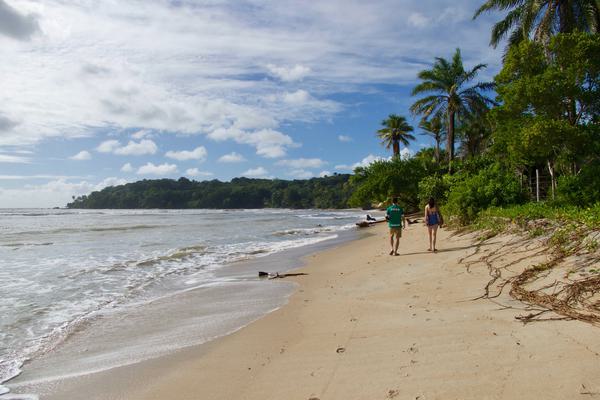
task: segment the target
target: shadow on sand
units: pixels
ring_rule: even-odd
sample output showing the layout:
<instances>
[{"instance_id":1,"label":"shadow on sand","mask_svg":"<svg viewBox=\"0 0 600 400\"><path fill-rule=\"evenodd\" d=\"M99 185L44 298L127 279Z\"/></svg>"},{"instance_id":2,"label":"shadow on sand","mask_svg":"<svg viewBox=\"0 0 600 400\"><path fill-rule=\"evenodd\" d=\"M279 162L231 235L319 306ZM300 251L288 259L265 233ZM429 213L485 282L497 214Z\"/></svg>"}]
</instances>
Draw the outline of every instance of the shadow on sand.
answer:
<instances>
[{"instance_id":1,"label":"shadow on sand","mask_svg":"<svg viewBox=\"0 0 600 400\"><path fill-rule=\"evenodd\" d=\"M448 248L437 249L437 251L436 252L428 251L418 252L408 253L404 253L400 252L399 255L402 256L416 255L425 254L432 254L446 252L450 252L471 249L471 248L475 248L480 245L478 244L471 244L473 245ZM490 242L489 245L500 243L498 242Z\"/></svg>"}]
</instances>

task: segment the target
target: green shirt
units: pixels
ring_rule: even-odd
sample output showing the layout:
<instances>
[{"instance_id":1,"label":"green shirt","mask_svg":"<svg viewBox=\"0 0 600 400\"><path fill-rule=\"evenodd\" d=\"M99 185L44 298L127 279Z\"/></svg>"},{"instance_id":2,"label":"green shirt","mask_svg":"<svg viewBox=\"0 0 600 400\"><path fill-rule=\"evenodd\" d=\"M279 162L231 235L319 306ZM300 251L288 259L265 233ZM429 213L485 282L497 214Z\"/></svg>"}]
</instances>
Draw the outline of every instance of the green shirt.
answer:
<instances>
[{"instance_id":1,"label":"green shirt","mask_svg":"<svg viewBox=\"0 0 600 400\"><path fill-rule=\"evenodd\" d=\"M391 206L387 208L386 213L386 214L388 218L388 226L391 228L403 227L402 226L403 209L397 205L393 204Z\"/></svg>"}]
</instances>

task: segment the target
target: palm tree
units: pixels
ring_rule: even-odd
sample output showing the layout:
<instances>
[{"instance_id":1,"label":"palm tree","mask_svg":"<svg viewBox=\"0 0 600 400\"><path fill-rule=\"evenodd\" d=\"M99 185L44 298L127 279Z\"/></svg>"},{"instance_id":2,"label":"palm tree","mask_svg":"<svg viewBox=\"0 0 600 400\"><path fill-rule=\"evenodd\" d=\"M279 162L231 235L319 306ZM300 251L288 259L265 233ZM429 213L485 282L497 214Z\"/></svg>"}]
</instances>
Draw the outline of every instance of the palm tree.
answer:
<instances>
[{"instance_id":1,"label":"palm tree","mask_svg":"<svg viewBox=\"0 0 600 400\"><path fill-rule=\"evenodd\" d=\"M382 121L383 128L377 131L378 137L382 140L382 144L388 149L393 146L393 156L398 157L400 153L399 142L407 146L411 140L415 140L415 137L408 132L413 132L413 127L408 124L405 117L394 114L390 114L388 118Z\"/></svg>"},{"instance_id":2,"label":"palm tree","mask_svg":"<svg viewBox=\"0 0 600 400\"><path fill-rule=\"evenodd\" d=\"M487 110L476 114L472 114L467 117L462 125L459 133L462 138L462 145L460 150L466 158L474 157L484 152L489 145L491 130L491 126L487 116Z\"/></svg>"},{"instance_id":3,"label":"palm tree","mask_svg":"<svg viewBox=\"0 0 600 400\"><path fill-rule=\"evenodd\" d=\"M508 47L512 46L533 35L533 40L544 43L548 43L550 37L557 33L566 33L578 30L597 33L600 28L600 1L596 0L487 0L475 13L473 19L486 12L497 10L503 11L509 10L505 18L494 25L491 36L490 45L495 48L502 39L508 35Z\"/></svg>"},{"instance_id":4,"label":"palm tree","mask_svg":"<svg viewBox=\"0 0 600 400\"><path fill-rule=\"evenodd\" d=\"M421 134L433 137L436 143L435 148L435 158L437 164L440 160L440 147L442 142L445 138L446 133L445 128L443 122L443 117L440 115L436 115L429 120L423 118L418 126L425 132Z\"/></svg>"},{"instance_id":5,"label":"palm tree","mask_svg":"<svg viewBox=\"0 0 600 400\"><path fill-rule=\"evenodd\" d=\"M469 71L465 71L462 61L460 49L456 50L451 62L443 58L437 58L431 70L422 70L417 76L423 81L412 90L412 96L423 94L432 93L414 102L410 109L413 114L421 115L426 119L433 115L446 115L447 139L446 149L448 156L449 168L451 173L454 156L454 151L456 120L483 109L489 104L495 104L492 100L481 93L494 87L492 83L478 83L472 86L466 86L468 82L475 78L479 70L485 68L486 64L479 64Z\"/></svg>"}]
</instances>

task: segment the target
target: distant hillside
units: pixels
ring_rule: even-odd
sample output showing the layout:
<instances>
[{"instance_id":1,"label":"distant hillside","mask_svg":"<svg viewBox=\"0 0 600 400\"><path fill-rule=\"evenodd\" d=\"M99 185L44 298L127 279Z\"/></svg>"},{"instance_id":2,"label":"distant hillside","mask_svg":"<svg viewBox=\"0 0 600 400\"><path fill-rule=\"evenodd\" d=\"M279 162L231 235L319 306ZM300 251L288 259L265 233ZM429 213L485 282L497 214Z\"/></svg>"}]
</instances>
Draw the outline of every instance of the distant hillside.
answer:
<instances>
[{"instance_id":1,"label":"distant hillside","mask_svg":"<svg viewBox=\"0 0 600 400\"><path fill-rule=\"evenodd\" d=\"M169 179L145 180L107 188L74 198L74 202L68 203L67 208L104 209L138 209L161 208L171 209L204 208L212 209L231 208L347 208L351 191L348 182L350 174L336 174L327 177L288 181L277 179L273 180L263 179L235 178L230 182L222 182L218 180L196 182L183 177L177 180Z\"/></svg>"}]
</instances>

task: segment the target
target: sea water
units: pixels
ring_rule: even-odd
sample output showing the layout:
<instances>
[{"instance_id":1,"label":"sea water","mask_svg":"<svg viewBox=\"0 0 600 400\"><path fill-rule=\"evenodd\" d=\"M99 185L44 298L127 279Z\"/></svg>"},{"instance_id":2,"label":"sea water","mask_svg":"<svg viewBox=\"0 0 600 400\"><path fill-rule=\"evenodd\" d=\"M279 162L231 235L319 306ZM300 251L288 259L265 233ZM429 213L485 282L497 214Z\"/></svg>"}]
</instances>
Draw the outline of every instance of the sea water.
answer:
<instances>
[{"instance_id":1,"label":"sea water","mask_svg":"<svg viewBox=\"0 0 600 400\"><path fill-rule=\"evenodd\" d=\"M259 264L255 262L265 256L295 251L297 255L318 243L330 243L353 235L355 222L365 214L356 210L332 211L310 210L89 210L0 209L0 373L0 384L31 368L36 370L32 380L48 380L88 373L153 357L187 346L201 343L235 330L281 305L291 292L289 284L266 284L257 277L257 269L276 271L286 263ZM8 389L0 385L0 393Z\"/></svg>"}]
</instances>

